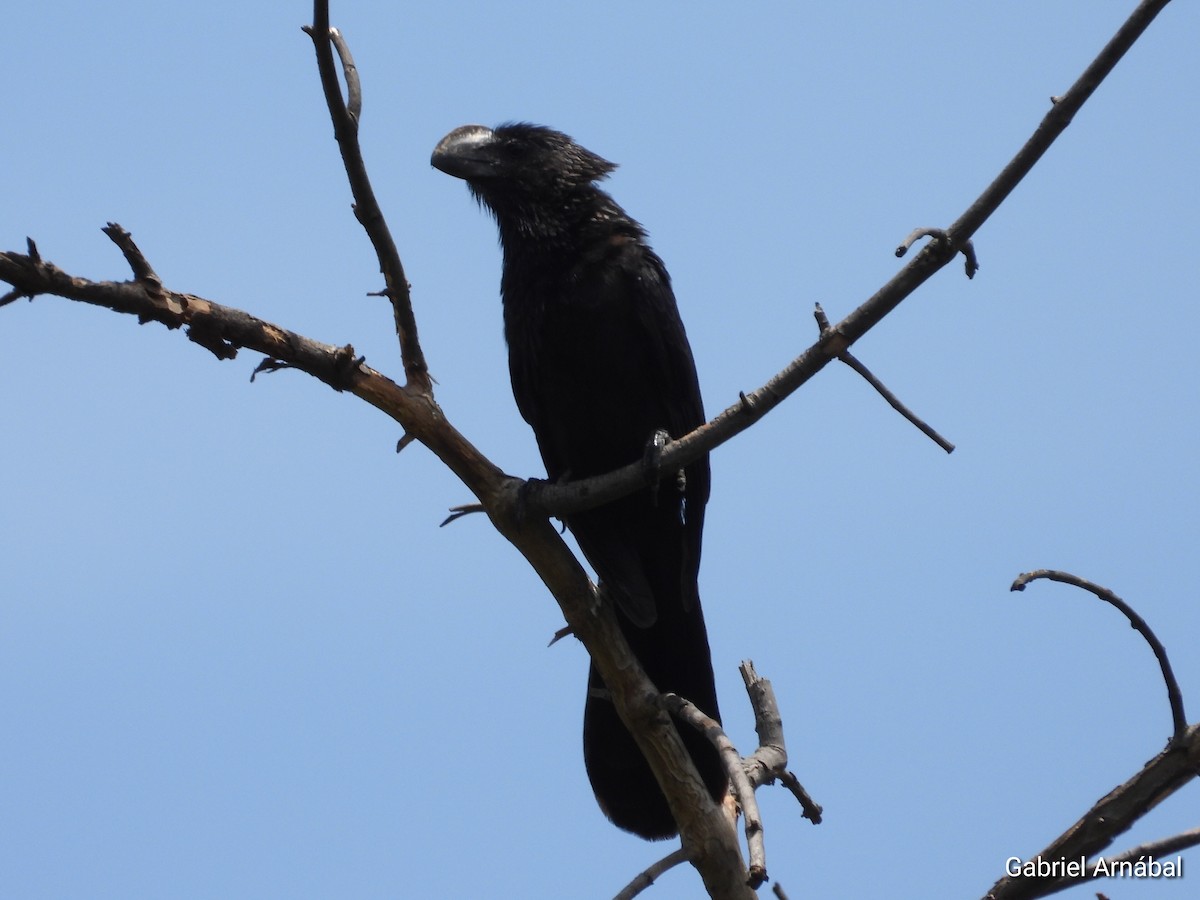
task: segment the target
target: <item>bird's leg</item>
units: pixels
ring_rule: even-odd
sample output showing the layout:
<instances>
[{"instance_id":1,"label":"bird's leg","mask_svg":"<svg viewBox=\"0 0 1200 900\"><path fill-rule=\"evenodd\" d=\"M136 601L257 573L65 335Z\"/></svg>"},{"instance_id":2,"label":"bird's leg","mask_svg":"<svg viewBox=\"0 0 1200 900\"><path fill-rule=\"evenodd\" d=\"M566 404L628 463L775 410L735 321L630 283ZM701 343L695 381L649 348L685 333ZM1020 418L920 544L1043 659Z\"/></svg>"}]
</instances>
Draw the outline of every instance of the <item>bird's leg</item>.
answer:
<instances>
[{"instance_id":1,"label":"bird's leg","mask_svg":"<svg viewBox=\"0 0 1200 900\"><path fill-rule=\"evenodd\" d=\"M652 502L657 506L658 490L661 473L661 457L663 449L670 440L670 436L668 432L662 429L657 429L646 444L642 462L651 491Z\"/></svg>"},{"instance_id":2,"label":"bird's leg","mask_svg":"<svg viewBox=\"0 0 1200 900\"><path fill-rule=\"evenodd\" d=\"M515 514L518 522L523 524L528 513L530 499L544 485L549 483L560 484L566 483L570 478L569 470L552 482L547 479L531 478L523 480L517 490ZM561 522L560 533L566 530L566 523L564 518Z\"/></svg>"},{"instance_id":3,"label":"bird's leg","mask_svg":"<svg viewBox=\"0 0 1200 900\"><path fill-rule=\"evenodd\" d=\"M530 498L546 483L546 479L530 478L523 481L517 489L515 515L518 523L522 523L527 519Z\"/></svg>"}]
</instances>

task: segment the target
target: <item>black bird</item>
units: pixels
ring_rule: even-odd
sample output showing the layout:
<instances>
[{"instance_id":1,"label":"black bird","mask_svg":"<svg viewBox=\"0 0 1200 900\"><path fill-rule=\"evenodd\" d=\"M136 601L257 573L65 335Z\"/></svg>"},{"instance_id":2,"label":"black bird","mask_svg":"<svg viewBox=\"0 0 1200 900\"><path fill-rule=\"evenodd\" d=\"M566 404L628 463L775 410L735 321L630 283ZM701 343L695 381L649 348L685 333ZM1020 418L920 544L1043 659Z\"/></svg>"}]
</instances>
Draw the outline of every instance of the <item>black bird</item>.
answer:
<instances>
[{"instance_id":1,"label":"black bird","mask_svg":"<svg viewBox=\"0 0 1200 900\"><path fill-rule=\"evenodd\" d=\"M503 254L501 290L512 387L519 410L534 432L550 480L598 476L641 458L657 431L679 438L705 421L695 364L664 264L647 244L645 230L595 184L616 167L561 133L522 122L492 128L465 125L444 136L432 154L433 166L465 181L474 197L496 217ZM659 486L570 517L566 523L615 606L617 617L632 649L658 690L684 696L713 718L719 718L709 647L697 587L704 515L711 483L707 456L678 473L664 473ZM585 766L601 809L618 826L649 839L669 838L678 828L645 759L618 716L593 665L584 717ZM681 736L714 800L722 801L727 780L714 748L692 727L678 722Z\"/></svg>"}]
</instances>

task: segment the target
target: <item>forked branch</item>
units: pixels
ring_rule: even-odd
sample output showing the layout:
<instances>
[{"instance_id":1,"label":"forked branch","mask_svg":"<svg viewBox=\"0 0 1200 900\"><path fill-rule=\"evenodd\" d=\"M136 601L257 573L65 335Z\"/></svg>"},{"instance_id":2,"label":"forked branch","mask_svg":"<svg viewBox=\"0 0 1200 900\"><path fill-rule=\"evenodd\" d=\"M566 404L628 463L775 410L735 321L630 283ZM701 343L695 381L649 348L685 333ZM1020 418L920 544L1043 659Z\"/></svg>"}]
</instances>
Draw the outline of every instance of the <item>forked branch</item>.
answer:
<instances>
[{"instance_id":1,"label":"forked branch","mask_svg":"<svg viewBox=\"0 0 1200 900\"><path fill-rule=\"evenodd\" d=\"M1057 97L1032 135L982 194L946 230L922 229L939 236L923 247L894 277L770 380L691 433L665 445L660 456L661 467L668 471L680 468L750 427L870 330L907 297L960 252L966 252L972 237L1037 163L1108 74L1170 0L1144 0L1064 95ZM639 464L634 463L606 475L559 485L543 485L529 497L531 510L559 517L616 499L642 486L646 474ZM967 263L974 260L973 248Z\"/></svg>"},{"instance_id":2,"label":"forked branch","mask_svg":"<svg viewBox=\"0 0 1200 900\"><path fill-rule=\"evenodd\" d=\"M348 46L341 34L330 27L328 2L315 2L314 7L314 24L303 29L313 40L321 83L337 141L354 199L354 214L366 232L375 250L385 282L383 293L391 303L408 385L428 392L432 387L427 364L419 341L408 281L395 243L373 190L357 137L362 107L361 83ZM343 98L332 53L336 47L347 85L348 100Z\"/></svg>"}]
</instances>

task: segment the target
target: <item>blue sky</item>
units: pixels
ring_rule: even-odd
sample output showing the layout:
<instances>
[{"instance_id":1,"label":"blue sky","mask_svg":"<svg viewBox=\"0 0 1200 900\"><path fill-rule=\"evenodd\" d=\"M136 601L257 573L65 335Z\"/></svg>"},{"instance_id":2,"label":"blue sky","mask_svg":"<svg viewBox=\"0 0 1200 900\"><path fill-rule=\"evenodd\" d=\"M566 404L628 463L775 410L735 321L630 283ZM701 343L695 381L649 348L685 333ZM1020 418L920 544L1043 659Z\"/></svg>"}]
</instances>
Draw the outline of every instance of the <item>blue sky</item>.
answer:
<instances>
[{"instance_id":1,"label":"blue sky","mask_svg":"<svg viewBox=\"0 0 1200 900\"><path fill-rule=\"evenodd\" d=\"M579 751L586 658L577 643L544 646L562 618L533 573L481 517L436 527L469 493L419 445L396 457L394 423L294 371L249 381L254 354L220 364L179 333L49 297L0 309L0 409L7 439L0 443L0 711L0 894L25 898L607 897L666 850L615 831L593 806ZM781 790L762 791L769 870L794 897L979 897L1002 872L1005 857L1032 855L1165 745L1171 721L1154 658L1115 611L1072 589L1043 583L1010 595L1014 576L1038 567L1064 568L1109 587L1136 606L1168 646L1194 720L1200 707L1197 428L1198 103L1200 10L1178 2L1165 11L1028 179L975 237L982 268L973 282L949 266L855 347L857 355L959 449L948 457L898 417L854 374L833 365L756 427L716 453L701 583L728 732L749 750L754 732L735 666L750 657L778 690L795 771L827 812L814 829ZM1133 7L1133 2L933 3L922 4L560 4L334 4L364 79L363 149L405 262L440 404L457 427L510 473L541 474L535 444L511 401L501 336L495 228L458 183L427 165L435 141L457 124L525 119L554 125L620 165L610 190L645 226L672 273L711 413L763 381L814 340L813 302L840 319L897 270L892 248L916 225L948 225L989 182ZM331 343L352 343L379 370L399 374L397 351L371 248L356 223L314 70L305 4L46 3L7 11L0 245L19 251L30 234L46 257L81 277L127 279L128 269L99 229L111 219L130 229L164 281ZM1114 850L1196 825L1194 785L1158 808ZM1109 885L1124 899L1194 896L1194 875L1172 883ZM696 897L696 875L679 868L645 896Z\"/></svg>"}]
</instances>

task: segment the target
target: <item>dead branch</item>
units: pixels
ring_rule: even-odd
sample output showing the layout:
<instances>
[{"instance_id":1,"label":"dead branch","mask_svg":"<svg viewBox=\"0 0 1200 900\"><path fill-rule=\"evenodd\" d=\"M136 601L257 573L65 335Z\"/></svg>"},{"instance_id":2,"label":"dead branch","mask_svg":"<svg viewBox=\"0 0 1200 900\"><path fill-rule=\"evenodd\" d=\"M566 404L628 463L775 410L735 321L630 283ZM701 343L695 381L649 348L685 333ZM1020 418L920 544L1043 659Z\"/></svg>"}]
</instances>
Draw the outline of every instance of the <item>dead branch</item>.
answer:
<instances>
[{"instance_id":1,"label":"dead branch","mask_svg":"<svg viewBox=\"0 0 1200 900\"><path fill-rule=\"evenodd\" d=\"M729 780L731 789L744 818L746 839L750 858L747 883L751 889L757 889L766 879L765 851L762 820L752 786L743 767L741 756L718 722L705 714L691 702L673 693L666 693L659 698L665 709L702 733L717 749Z\"/></svg>"},{"instance_id":2,"label":"dead branch","mask_svg":"<svg viewBox=\"0 0 1200 900\"><path fill-rule=\"evenodd\" d=\"M1164 646L1141 616L1130 606L1111 591L1072 574L1053 570L1038 570L1020 575L1011 586L1011 591L1023 591L1029 582L1040 579L1046 579L1068 584L1084 589L1120 610L1129 621L1132 628L1139 632L1150 647L1159 663L1163 679L1166 685L1173 722L1173 734L1176 739L1180 739L1187 729L1187 721L1184 710L1182 695Z\"/></svg>"},{"instance_id":3,"label":"dead branch","mask_svg":"<svg viewBox=\"0 0 1200 900\"><path fill-rule=\"evenodd\" d=\"M351 107L342 98L333 59L327 4L316 2L311 30L322 84L355 200L354 212L374 244L394 312L407 381L404 388L358 362L351 349L321 344L244 313L195 296L152 286L153 269L132 258L133 282L90 282L69 275L41 258L31 240L26 254L0 253L0 278L13 286L0 303L47 293L101 306L176 328L187 327L190 338L225 359L244 346L309 373L338 390L349 391L397 420L411 437L425 444L477 495L498 530L525 556L560 604L572 631L584 642L610 690L618 712L633 733L665 791L681 830L683 842L713 897L750 897L735 837L704 790L670 719L654 700L656 694L632 656L607 605L596 603L588 577L545 516L572 513L612 500L641 486L646 475L640 461L606 476L566 485L545 485L521 495L521 481L505 475L450 425L434 401L401 261L371 189L357 141L360 100L355 96L356 71L342 54ZM669 470L682 467L753 424L860 338L959 252L1070 122L1071 118L1168 1L1143 2L1070 90L1060 98L1019 153L957 221L923 248L885 285L767 383L695 431L665 446L660 464ZM1105 814L1080 822L1067 836L1096 853L1111 841L1121 804L1144 810L1191 777L1198 761L1195 729L1190 730L1134 779L1100 802ZM1006 892L995 896L1034 896Z\"/></svg>"},{"instance_id":4,"label":"dead branch","mask_svg":"<svg viewBox=\"0 0 1200 900\"><path fill-rule=\"evenodd\" d=\"M1166 838L1142 844L1116 855L1089 861L1086 873L1077 878L1063 880L1062 889L1086 882L1106 877L1103 873L1107 870L1114 870L1127 863L1135 863L1140 860L1159 859L1200 844L1200 827Z\"/></svg>"},{"instance_id":5,"label":"dead branch","mask_svg":"<svg viewBox=\"0 0 1200 900\"><path fill-rule=\"evenodd\" d=\"M648 867L632 879L629 884L614 896L614 900L631 900L653 885L656 880L672 868L687 861L687 853L680 847Z\"/></svg>"},{"instance_id":6,"label":"dead branch","mask_svg":"<svg viewBox=\"0 0 1200 900\"><path fill-rule=\"evenodd\" d=\"M792 774L786 771L787 759L781 718L771 683L757 674L752 661L746 660L739 666L755 718L759 746L753 754L743 758L718 722L705 714L691 702L672 693L662 695L659 700L665 710L704 734L718 751L730 780L730 787L745 820L744 829L749 853L748 886L755 890L767 880L763 823L755 796L755 789L778 779L790 779L804 796L804 815L818 825L820 818L820 808L814 804ZM632 897L649 886L657 875L676 863L672 854L642 873L630 882L617 897Z\"/></svg>"},{"instance_id":7,"label":"dead branch","mask_svg":"<svg viewBox=\"0 0 1200 900\"><path fill-rule=\"evenodd\" d=\"M925 246L892 279L766 383L689 434L669 442L660 452L660 467L667 471L681 468L754 424L866 333L958 253L1037 162L1111 70L1169 0L1147 0L1140 5L1067 92L1057 100L1027 142L988 187L938 239ZM388 264L394 245L372 194L356 139L357 126L345 111L328 41L316 40L316 34L328 34L328 4L315 3L314 25L306 30L314 39L325 93L356 199L355 211L376 246L390 288L387 271L394 267L400 272L391 300L402 307L406 320L413 312L398 255ZM605 475L557 485L538 481L524 494L526 513L560 518L619 498L645 485L647 475L641 459ZM430 391L424 358L415 342L415 319L411 331L399 333L412 335L413 356L404 355L408 377ZM0 257L0 278L13 285L18 296L29 296L22 283L7 277L14 272L19 278L27 257L9 253ZM4 267L4 257L13 264Z\"/></svg>"},{"instance_id":8,"label":"dead branch","mask_svg":"<svg viewBox=\"0 0 1200 900\"><path fill-rule=\"evenodd\" d=\"M838 359L862 377L900 414L948 453L953 453L954 446L903 404L866 366L847 350L843 350L838 355ZM822 336L833 329L820 303L815 306L814 315Z\"/></svg>"},{"instance_id":9,"label":"dead branch","mask_svg":"<svg viewBox=\"0 0 1200 900\"><path fill-rule=\"evenodd\" d=\"M1040 579L1059 581L1085 589L1118 608L1151 646L1160 664L1170 697L1175 730L1165 750L1147 764L1142 771L1097 802L1082 818L1036 857L1046 861L1088 859L1102 851L1161 801L1197 776L1200 771L1200 726L1187 727L1180 694L1163 647L1145 622L1130 606L1110 591L1069 573L1049 570L1038 570L1018 577L1010 589L1021 592L1029 582ZM1043 897L1097 876L1097 860L1092 860L1082 873L1041 877L1010 875L995 884L984 900ZM1200 829L1121 853L1111 859L1116 862L1156 853L1168 853L1200 843Z\"/></svg>"},{"instance_id":10,"label":"dead branch","mask_svg":"<svg viewBox=\"0 0 1200 900\"><path fill-rule=\"evenodd\" d=\"M395 243L374 193L357 138L362 102L360 82L348 45L341 34L330 28L328 2L314 2L313 26L302 29L313 39L321 83L337 141L354 199L353 210L375 249L386 286L383 292L391 303L408 385L430 392L432 385L425 357L420 346L407 278ZM339 54L348 88L349 103L343 99L333 58L335 45Z\"/></svg>"},{"instance_id":11,"label":"dead branch","mask_svg":"<svg viewBox=\"0 0 1200 900\"><path fill-rule=\"evenodd\" d=\"M1101 852L1157 804L1195 778L1200 767L1200 725L1192 725L1180 738L1172 740L1164 750L1146 764L1140 772L1102 798L1080 819L1036 856L1045 860L1089 858ZM984 900L1029 900L1058 892L1076 882L1052 878L1018 876L1005 876L985 895Z\"/></svg>"},{"instance_id":12,"label":"dead branch","mask_svg":"<svg viewBox=\"0 0 1200 900\"><path fill-rule=\"evenodd\" d=\"M1170 0L1144 0L1063 96L1058 97L1031 136L1002 171L958 219L912 258L892 279L835 326L830 337L822 337L758 390L753 391L693 432L664 446L660 462L665 471L679 469L752 425L820 371L831 360L862 337L916 289L967 247L972 237L1030 171L1070 123L1073 117ZM542 485L530 495L530 511L559 517L619 498L644 484L644 468L635 462L610 474L559 485Z\"/></svg>"},{"instance_id":13,"label":"dead branch","mask_svg":"<svg viewBox=\"0 0 1200 900\"><path fill-rule=\"evenodd\" d=\"M801 804L803 816L814 824L821 824L822 808L815 803L794 774L787 770L788 758L780 713L771 682L757 674L751 660L744 660L739 667L755 716L755 729L759 743L758 748L742 761L749 779L756 788L765 784L771 784L778 780L789 789Z\"/></svg>"}]
</instances>

